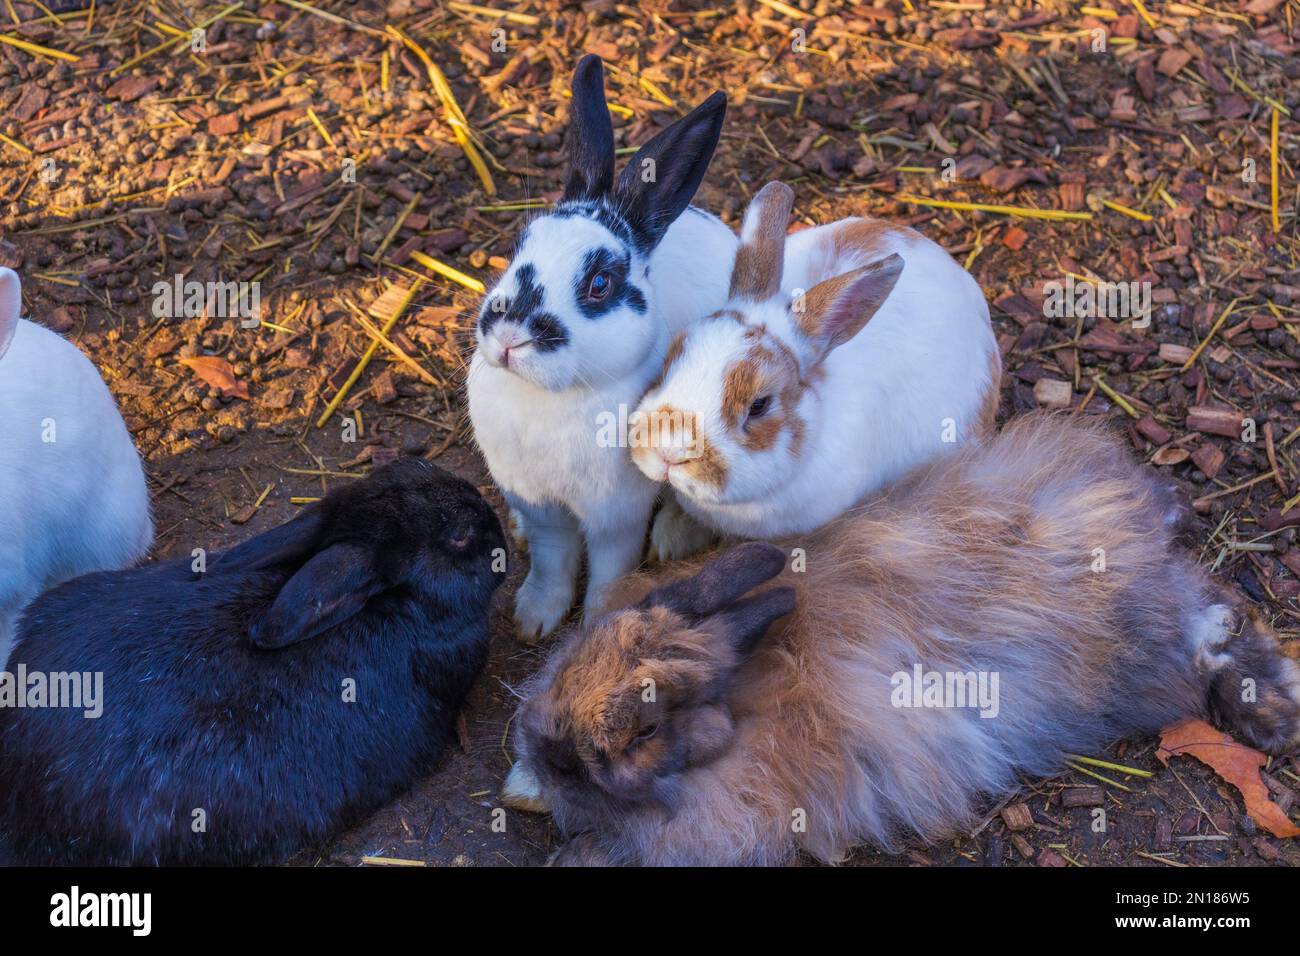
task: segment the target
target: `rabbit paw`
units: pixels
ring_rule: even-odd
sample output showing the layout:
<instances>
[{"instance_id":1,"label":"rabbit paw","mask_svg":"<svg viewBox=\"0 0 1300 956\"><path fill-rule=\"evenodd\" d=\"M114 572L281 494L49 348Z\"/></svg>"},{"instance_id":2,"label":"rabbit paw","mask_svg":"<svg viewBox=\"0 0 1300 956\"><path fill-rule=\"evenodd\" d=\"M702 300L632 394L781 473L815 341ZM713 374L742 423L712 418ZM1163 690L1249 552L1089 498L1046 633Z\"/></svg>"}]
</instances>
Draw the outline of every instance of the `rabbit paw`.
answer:
<instances>
[{"instance_id":1,"label":"rabbit paw","mask_svg":"<svg viewBox=\"0 0 1300 956\"><path fill-rule=\"evenodd\" d=\"M546 867L610 866L614 864L608 853L590 833L582 833L563 845L547 860Z\"/></svg>"},{"instance_id":2,"label":"rabbit paw","mask_svg":"<svg viewBox=\"0 0 1300 956\"><path fill-rule=\"evenodd\" d=\"M559 625L572 606L573 598L572 589L558 587L543 581L531 571L517 593L514 618L519 639L526 644L535 644L553 632Z\"/></svg>"},{"instance_id":3,"label":"rabbit paw","mask_svg":"<svg viewBox=\"0 0 1300 956\"><path fill-rule=\"evenodd\" d=\"M525 523L522 515L517 509L510 507L507 513L506 530L511 541L519 552L528 553L528 542Z\"/></svg>"},{"instance_id":4,"label":"rabbit paw","mask_svg":"<svg viewBox=\"0 0 1300 956\"><path fill-rule=\"evenodd\" d=\"M502 802L508 807L518 810L536 813L549 813L551 808L545 799L535 776L519 761L512 765L501 791Z\"/></svg>"},{"instance_id":5,"label":"rabbit paw","mask_svg":"<svg viewBox=\"0 0 1300 956\"><path fill-rule=\"evenodd\" d=\"M681 508L674 497L669 496L655 518L652 526L648 556L651 562L666 563L681 560L708 549L716 540L715 533L699 523Z\"/></svg>"}]
</instances>

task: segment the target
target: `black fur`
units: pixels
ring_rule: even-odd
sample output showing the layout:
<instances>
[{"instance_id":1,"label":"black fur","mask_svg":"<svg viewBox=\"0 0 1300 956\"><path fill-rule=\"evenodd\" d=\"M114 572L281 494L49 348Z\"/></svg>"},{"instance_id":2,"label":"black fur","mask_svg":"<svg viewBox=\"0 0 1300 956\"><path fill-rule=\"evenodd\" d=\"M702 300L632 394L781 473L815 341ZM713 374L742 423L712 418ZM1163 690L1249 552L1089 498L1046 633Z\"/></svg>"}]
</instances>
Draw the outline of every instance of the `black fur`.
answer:
<instances>
[{"instance_id":1,"label":"black fur","mask_svg":"<svg viewBox=\"0 0 1300 956\"><path fill-rule=\"evenodd\" d=\"M275 860L355 824L430 771L451 736L463 696L487 659L487 604L502 576L492 570L494 549L505 547L498 519L472 486L423 461L407 458L333 492L291 522L209 559L206 573L194 574L189 558L127 571L88 574L49 591L27 609L8 668L24 663L29 672L103 672L103 715L95 720L69 708L0 710L0 830L19 862L103 864L228 864ZM206 832L193 832L194 810L206 813ZM355 681L355 702L344 702L344 680Z\"/></svg>"},{"instance_id":2,"label":"black fur","mask_svg":"<svg viewBox=\"0 0 1300 956\"><path fill-rule=\"evenodd\" d=\"M516 271L517 293L510 299L489 297L484 303L479 319L481 332L486 333L497 321L508 321L522 324L527 328L535 348L540 352L554 351L567 343L569 339L568 333L562 322L554 315L542 310L543 295L542 288L536 281L536 268L530 263L525 263Z\"/></svg>"},{"instance_id":3,"label":"black fur","mask_svg":"<svg viewBox=\"0 0 1300 956\"><path fill-rule=\"evenodd\" d=\"M614 205L629 223L642 250L649 251L656 246L668 228L687 207L701 183L719 139L726 109L726 96L721 92L715 92L686 116L659 133L639 149L620 174L612 193ZM642 182L642 172L648 160L654 162L655 182Z\"/></svg>"},{"instance_id":4,"label":"black fur","mask_svg":"<svg viewBox=\"0 0 1300 956\"><path fill-rule=\"evenodd\" d=\"M602 223L621 239L629 239L643 255L652 251L669 227L688 206L702 180L718 142L726 109L726 95L717 91L686 116L666 128L639 149L615 182L613 130L604 96L603 73L599 58L590 54L582 59L574 75L570 126L568 132L571 169L562 204L553 215L582 215ZM647 160L653 161L654 182L641 181Z\"/></svg>"},{"instance_id":5,"label":"black fur","mask_svg":"<svg viewBox=\"0 0 1300 956\"><path fill-rule=\"evenodd\" d=\"M570 174L564 194L564 199L587 199L601 196L609 191L614 179L614 141L612 124L604 93L603 66L599 56L588 54L579 63L573 75L568 140L570 159Z\"/></svg>"}]
</instances>

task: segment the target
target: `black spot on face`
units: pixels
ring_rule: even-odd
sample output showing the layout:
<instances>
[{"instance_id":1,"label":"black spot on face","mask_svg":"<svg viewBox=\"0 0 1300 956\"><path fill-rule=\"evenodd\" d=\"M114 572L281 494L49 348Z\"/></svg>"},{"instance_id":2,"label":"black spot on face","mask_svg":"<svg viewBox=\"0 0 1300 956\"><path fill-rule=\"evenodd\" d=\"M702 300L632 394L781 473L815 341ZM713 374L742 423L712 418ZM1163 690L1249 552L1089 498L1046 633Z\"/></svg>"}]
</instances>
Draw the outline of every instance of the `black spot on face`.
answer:
<instances>
[{"instance_id":1,"label":"black spot on face","mask_svg":"<svg viewBox=\"0 0 1300 956\"><path fill-rule=\"evenodd\" d=\"M554 316L546 312L538 312L530 316L527 325L534 347L539 352L553 352L568 342L568 334L562 323Z\"/></svg>"},{"instance_id":2,"label":"black spot on face","mask_svg":"<svg viewBox=\"0 0 1300 956\"><path fill-rule=\"evenodd\" d=\"M641 290L629 281L630 253L603 247L588 251L575 280L574 293L579 310L589 319L596 319L624 305L643 315L648 305Z\"/></svg>"},{"instance_id":3,"label":"black spot on face","mask_svg":"<svg viewBox=\"0 0 1300 956\"><path fill-rule=\"evenodd\" d=\"M568 342L567 331L559 319L550 313L542 310L542 289L536 280L536 269L530 262L518 267L516 274L517 293L511 299L499 294L486 298L480 313L479 326L481 334L485 334L499 321L515 322L527 328L537 352L553 352Z\"/></svg>"}]
</instances>

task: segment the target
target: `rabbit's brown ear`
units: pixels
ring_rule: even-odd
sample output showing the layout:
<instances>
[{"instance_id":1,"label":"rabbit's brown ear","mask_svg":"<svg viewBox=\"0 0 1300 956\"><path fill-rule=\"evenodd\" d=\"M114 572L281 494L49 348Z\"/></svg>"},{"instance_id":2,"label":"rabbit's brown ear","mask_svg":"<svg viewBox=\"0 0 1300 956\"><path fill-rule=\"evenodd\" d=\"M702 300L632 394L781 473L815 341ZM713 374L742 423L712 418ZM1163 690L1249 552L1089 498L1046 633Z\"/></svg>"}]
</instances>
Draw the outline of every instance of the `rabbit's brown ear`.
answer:
<instances>
[{"instance_id":1,"label":"rabbit's brown ear","mask_svg":"<svg viewBox=\"0 0 1300 956\"><path fill-rule=\"evenodd\" d=\"M269 609L250 624L249 639L255 647L270 650L279 649L314 637L326 629L341 623L361 611L367 601L381 589L369 552L355 545L334 544L313 556L283 586Z\"/></svg>"},{"instance_id":2,"label":"rabbit's brown ear","mask_svg":"<svg viewBox=\"0 0 1300 956\"><path fill-rule=\"evenodd\" d=\"M821 361L830 351L856 336L888 298L904 268L904 260L896 252L882 259L817 284L791 306L797 326L811 344L813 362Z\"/></svg>"},{"instance_id":3,"label":"rabbit's brown ear","mask_svg":"<svg viewBox=\"0 0 1300 956\"><path fill-rule=\"evenodd\" d=\"M741 233L741 238L731 277L730 297L762 302L779 292L782 276L785 239L793 204L793 191L784 183L773 181L762 188L753 198L746 212Z\"/></svg>"},{"instance_id":4,"label":"rabbit's brown ear","mask_svg":"<svg viewBox=\"0 0 1300 956\"><path fill-rule=\"evenodd\" d=\"M779 574L785 566L785 551L772 543L750 542L733 547L707 564L693 576L655 589L642 600L640 607L662 606L690 618L701 618L727 609L749 591Z\"/></svg>"}]
</instances>

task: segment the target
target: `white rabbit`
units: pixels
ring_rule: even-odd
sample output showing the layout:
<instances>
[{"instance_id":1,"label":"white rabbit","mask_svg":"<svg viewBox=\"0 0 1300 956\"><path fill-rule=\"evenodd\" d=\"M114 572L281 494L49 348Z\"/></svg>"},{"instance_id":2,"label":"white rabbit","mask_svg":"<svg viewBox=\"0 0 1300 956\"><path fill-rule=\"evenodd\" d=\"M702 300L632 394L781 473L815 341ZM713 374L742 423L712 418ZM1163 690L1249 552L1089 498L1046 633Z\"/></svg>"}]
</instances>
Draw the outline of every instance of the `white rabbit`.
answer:
<instances>
[{"instance_id":1,"label":"white rabbit","mask_svg":"<svg viewBox=\"0 0 1300 956\"><path fill-rule=\"evenodd\" d=\"M110 393L93 364L75 346L53 332L20 318L21 286L17 273L0 267L0 491L0 667L8 657L18 614L42 590L91 571L119 569L143 557L153 540L147 487L138 454Z\"/></svg>"},{"instance_id":2,"label":"white rabbit","mask_svg":"<svg viewBox=\"0 0 1300 956\"><path fill-rule=\"evenodd\" d=\"M764 538L811 531L912 469L993 428L1002 363L982 292L974 280L940 247L912 230L869 219L847 219L785 237L793 196L788 186L773 182L758 192L746 214L727 306L691 328L670 346L660 383L648 390L632 420L632 458L650 480L670 482L687 514L723 534Z\"/></svg>"},{"instance_id":3,"label":"white rabbit","mask_svg":"<svg viewBox=\"0 0 1300 956\"><path fill-rule=\"evenodd\" d=\"M469 369L468 400L475 438L528 543L531 569L516 598L515 620L521 637L529 642L552 632L573 605L583 541L588 555L587 608L600 607L607 584L638 565L658 482L640 475L616 431L659 372L668 343L675 331L724 304L737 238L720 220L688 205L702 179L719 137L726 99L720 92L642 146L615 182L613 130L604 96L600 58L588 55L574 73L569 142L572 169L563 199L552 213L533 220L521 236L512 263L485 299L477 324L477 347Z\"/></svg>"}]
</instances>

